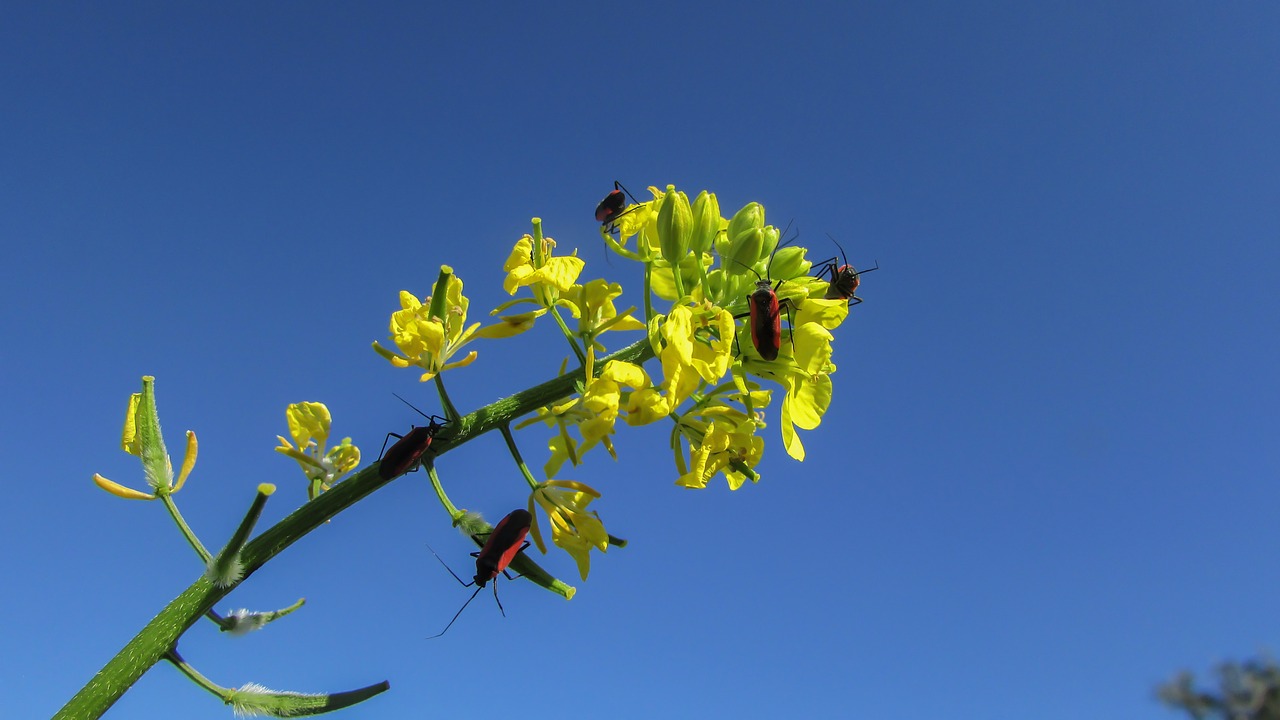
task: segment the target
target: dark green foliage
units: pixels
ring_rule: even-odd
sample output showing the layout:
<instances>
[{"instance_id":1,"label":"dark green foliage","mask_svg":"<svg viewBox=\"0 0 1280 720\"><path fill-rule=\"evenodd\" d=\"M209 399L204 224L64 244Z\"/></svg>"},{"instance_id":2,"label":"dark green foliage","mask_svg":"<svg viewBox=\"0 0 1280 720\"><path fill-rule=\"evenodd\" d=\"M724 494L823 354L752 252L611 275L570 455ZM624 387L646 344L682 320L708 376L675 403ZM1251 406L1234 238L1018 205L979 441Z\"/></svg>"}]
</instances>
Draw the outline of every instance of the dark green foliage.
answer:
<instances>
[{"instance_id":1,"label":"dark green foliage","mask_svg":"<svg viewBox=\"0 0 1280 720\"><path fill-rule=\"evenodd\" d=\"M1225 663L1218 668L1219 688L1196 690L1193 675L1185 671L1158 688L1158 696L1166 704L1183 710L1195 720L1221 719L1226 720L1280 720L1280 667L1271 658L1241 663Z\"/></svg>"}]
</instances>

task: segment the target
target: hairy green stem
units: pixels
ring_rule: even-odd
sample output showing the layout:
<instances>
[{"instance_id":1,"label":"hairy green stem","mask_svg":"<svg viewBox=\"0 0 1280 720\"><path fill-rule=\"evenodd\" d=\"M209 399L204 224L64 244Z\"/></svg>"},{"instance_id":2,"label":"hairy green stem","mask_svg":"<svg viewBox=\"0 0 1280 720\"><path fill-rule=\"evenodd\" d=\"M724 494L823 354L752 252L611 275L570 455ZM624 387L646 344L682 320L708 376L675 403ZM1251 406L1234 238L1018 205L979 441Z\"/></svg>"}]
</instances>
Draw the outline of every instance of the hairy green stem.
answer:
<instances>
[{"instance_id":1,"label":"hairy green stem","mask_svg":"<svg viewBox=\"0 0 1280 720\"><path fill-rule=\"evenodd\" d=\"M381 477L376 464L365 468L314 500L308 502L245 545L241 553L244 573L239 582L220 588L207 577L199 578L163 609L132 639L54 716L54 720L89 720L100 717L150 668L160 661L188 628L256 570L290 545L328 520L394 479ZM487 432L504 426L516 418L572 393L576 382L582 380L581 372L576 370L490 404L462 417L433 441L431 450L440 455ZM598 364L597 370L613 359L640 364L655 356L646 337L607 357Z\"/></svg>"}]
</instances>

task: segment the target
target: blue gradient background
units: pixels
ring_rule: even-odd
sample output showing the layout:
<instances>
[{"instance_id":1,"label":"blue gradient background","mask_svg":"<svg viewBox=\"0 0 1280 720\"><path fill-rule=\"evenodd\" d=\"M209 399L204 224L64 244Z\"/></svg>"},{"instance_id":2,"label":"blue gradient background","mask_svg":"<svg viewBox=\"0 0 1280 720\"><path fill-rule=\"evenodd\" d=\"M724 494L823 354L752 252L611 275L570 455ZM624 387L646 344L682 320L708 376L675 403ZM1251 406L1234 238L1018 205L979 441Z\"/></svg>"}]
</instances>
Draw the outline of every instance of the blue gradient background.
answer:
<instances>
[{"instance_id":1,"label":"blue gradient background","mask_svg":"<svg viewBox=\"0 0 1280 720\"><path fill-rule=\"evenodd\" d=\"M831 255L825 232L841 239L855 264L881 263L837 340L836 402L799 465L784 455L773 424L761 483L731 494L719 479L704 493L676 489L663 426L620 433L617 464L598 451L568 476L602 488L601 516L632 545L598 560L570 604L523 582L501 585L507 619L481 596L444 638L427 642L467 596L428 554L428 541L463 570L469 545L449 528L420 473L397 481L294 546L217 607L270 609L307 597L306 609L248 638L227 638L201 622L181 640L183 655L218 683L328 692L389 680L393 689L341 717L561 717L1176 718L1153 699L1153 686L1173 674L1276 647L1276 547L1280 238L1280 7L1273 3L912 3L480 5L158 4L12 3L0 10L0 218L6 492L0 536L9 552L0 659L7 718L48 717L201 570L159 506L115 500L89 483L94 471L137 485L138 465L117 447L126 398L152 373L171 450L188 427L200 435L200 460L179 504L209 546L232 532L260 481L279 485L263 522L280 519L305 497L297 467L272 451L287 402L321 399L372 459L384 434L419 421L391 392L437 410L430 389L372 354L401 288L423 295L445 261L464 278L476 316L502 301L500 264L532 216L588 262L585 276L618 279L639 303L638 268L604 255L590 211L614 182L714 190L726 212L758 199L780 225L793 217L816 256ZM553 375L565 350L549 323L448 376L458 406L468 410ZM525 501L524 487L492 435L445 457L439 466L454 499L495 519ZM110 718L228 718L230 711L160 664L110 711ZM540 430L524 435L524 452L539 466L545 457ZM572 560L557 553L545 565L572 580Z\"/></svg>"}]
</instances>

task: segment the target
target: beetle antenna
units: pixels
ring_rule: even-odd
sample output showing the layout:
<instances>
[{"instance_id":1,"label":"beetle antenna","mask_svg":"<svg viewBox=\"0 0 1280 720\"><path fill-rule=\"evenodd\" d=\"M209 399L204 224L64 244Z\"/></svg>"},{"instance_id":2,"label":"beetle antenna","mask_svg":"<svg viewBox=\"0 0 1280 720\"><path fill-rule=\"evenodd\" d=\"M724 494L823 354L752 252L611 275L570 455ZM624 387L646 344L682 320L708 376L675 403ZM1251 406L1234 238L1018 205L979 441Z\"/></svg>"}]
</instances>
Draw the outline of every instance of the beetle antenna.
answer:
<instances>
[{"instance_id":1,"label":"beetle antenna","mask_svg":"<svg viewBox=\"0 0 1280 720\"><path fill-rule=\"evenodd\" d=\"M778 250L796 240L799 235L798 228L795 235L788 239L783 239L789 231L794 221L794 218L789 222L780 235L780 241L770 254L768 263L766 267L766 279L771 280L770 272L773 260Z\"/></svg>"},{"instance_id":2,"label":"beetle antenna","mask_svg":"<svg viewBox=\"0 0 1280 720\"><path fill-rule=\"evenodd\" d=\"M765 280L757 271L755 271L753 267L746 264L733 258L726 258L722 255L721 257L744 267L751 271L757 278L759 280Z\"/></svg>"},{"instance_id":3,"label":"beetle antenna","mask_svg":"<svg viewBox=\"0 0 1280 720\"><path fill-rule=\"evenodd\" d=\"M397 398L424 417L429 418L433 417L426 414L404 398L393 392L392 394Z\"/></svg>"},{"instance_id":4,"label":"beetle antenna","mask_svg":"<svg viewBox=\"0 0 1280 720\"><path fill-rule=\"evenodd\" d=\"M848 265L847 257L843 248L840 244L830 233L826 233L829 239L831 239L834 244L836 244L841 253L842 260L844 265Z\"/></svg>"},{"instance_id":5,"label":"beetle antenna","mask_svg":"<svg viewBox=\"0 0 1280 720\"><path fill-rule=\"evenodd\" d=\"M436 426L443 426L448 424L449 420L445 417L434 415L428 415L394 392L392 394L421 415L429 420L430 424Z\"/></svg>"},{"instance_id":6,"label":"beetle antenna","mask_svg":"<svg viewBox=\"0 0 1280 720\"><path fill-rule=\"evenodd\" d=\"M633 204L639 204L635 197L631 194L629 190L619 182L614 180L615 189L620 189L625 192L627 196L631 198Z\"/></svg>"},{"instance_id":7,"label":"beetle antenna","mask_svg":"<svg viewBox=\"0 0 1280 720\"><path fill-rule=\"evenodd\" d=\"M475 591L469 599L464 604L446 626L444 630L440 633L426 639L434 639L439 637L446 633L447 631L469 604L478 594L481 588L477 587Z\"/></svg>"},{"instance_id":8,"label":"beetle antenna","mask_svg":"<svg viewBox=\"0 0 1280 720\"><path fill-rule=\"evenodd\" d=\"M464 587L469 587L475 584L474 581L470 583L464 582L447 564L428 544L428 548L436 558L455 579Z\"/></svg>"}]
</instances>

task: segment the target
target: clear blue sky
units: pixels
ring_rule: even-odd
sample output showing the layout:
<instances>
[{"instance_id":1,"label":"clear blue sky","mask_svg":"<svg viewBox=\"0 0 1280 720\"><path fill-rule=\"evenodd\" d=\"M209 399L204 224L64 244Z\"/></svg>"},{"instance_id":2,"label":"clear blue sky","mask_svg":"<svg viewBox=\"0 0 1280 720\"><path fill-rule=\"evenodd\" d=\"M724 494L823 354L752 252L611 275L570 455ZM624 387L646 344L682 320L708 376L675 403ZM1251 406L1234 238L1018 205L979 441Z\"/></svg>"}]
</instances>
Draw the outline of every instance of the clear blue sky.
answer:
<instances>
[{"instance_id":1,"label":"clear blue sky","mask_svg":"<svg viewBox=\"0 0 1280 720\"><path fill-rule=\"evenodd\" d=\"M599 560L571 603L522 582L501 585L507 619L481 596L443 639L428 641L467 596L426 551L428 542L463 570L469 546L450 529L420 474L398 480L289 550L217 607L275 608L306 596L306 609L249 638L231 639L200 623L181 642L184 655L215 681L305 691L339 690L389 679L393 690L341 717L451 717L463 711L534 718L603 717L1176 718L1152 699L1152 687L1177 671L1276 649L1280 327L1280 7L1273 3L1019 3L535 6L272 4L10 4L0 11L0 214L6 497L0 535L9 551L0 668L8 718L48 717L201 569L158 505L117 501L90 484L93 471L136 484L137 465L117 449L126 396L152 373L172 450L188 427L200 435L200 462L178 501L207 544L219 545L237 524L259 481L279 485L263 522L275 522L305 499L298 469L272 451L287 402L321 400L372 459L384 435L419 421L391 392L437 409L427 387L373 355L401 288L425 295L441 262L456 267L478 312L502 302L500 263L533 216L587 260L587 275L620 280L639 302L636 268L605 257L590 211L613 182L713 190L728 210L755 199L815 247L840 237L855 264L880 263L838 339L835 408L807 441L807 463L787 459L771 426L763 482L731 494L719 480L703 493L675 488L663 428L621 436L619 464L600 456L564 475L602 488L601 516L632 544ZM553 374L564 351L548 325L450 377L457 404L468 410ZM456 500L496 518L525 501L525 488L492 435L445 457L440 468ZM151 670L108 717L222 719L230 713L164 664ZM557 553L545 565L572 580L573 562ZM523 448L540 465L542 439L529 434Z\"/></svg>"}]
</instances>

